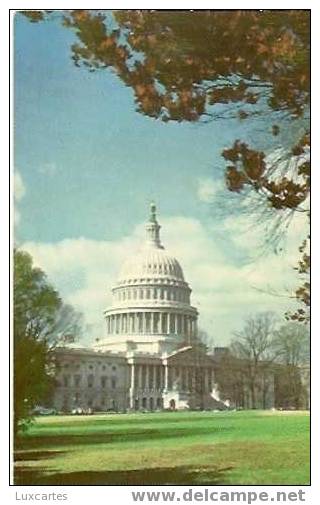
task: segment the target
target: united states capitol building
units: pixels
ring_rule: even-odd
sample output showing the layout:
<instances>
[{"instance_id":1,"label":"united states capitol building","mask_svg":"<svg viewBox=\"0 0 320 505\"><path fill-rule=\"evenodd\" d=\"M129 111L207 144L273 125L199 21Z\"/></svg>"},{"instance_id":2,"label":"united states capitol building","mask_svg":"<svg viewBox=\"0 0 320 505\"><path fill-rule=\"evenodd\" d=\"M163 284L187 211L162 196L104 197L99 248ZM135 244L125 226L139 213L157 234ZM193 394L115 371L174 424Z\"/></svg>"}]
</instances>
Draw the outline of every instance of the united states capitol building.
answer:
<instances>
[{"instance_id":1,"label":"united states capitol building","mask_svg":"<svg viewBox=\"0 0 320 505\"><path fill-rule=\"evenodd\" d=\"M95 411L111 411L177 409L211 409L223 404L219 398L215 381L215 357L207 355L206 348L199 340L197 326L199 312L191 304L191 290L178 260L167 252L161 242L159 225L156 214L156 207L152 203L149 220L146 225L146 239L139 252L127 259L120 272L117 284L112 288L113 304L104 311L106 335L89 348L74 345L56 349L57 368L54 407L60 411L70 411L78 409L91 409Z\"/></svg>"}]
</instances>

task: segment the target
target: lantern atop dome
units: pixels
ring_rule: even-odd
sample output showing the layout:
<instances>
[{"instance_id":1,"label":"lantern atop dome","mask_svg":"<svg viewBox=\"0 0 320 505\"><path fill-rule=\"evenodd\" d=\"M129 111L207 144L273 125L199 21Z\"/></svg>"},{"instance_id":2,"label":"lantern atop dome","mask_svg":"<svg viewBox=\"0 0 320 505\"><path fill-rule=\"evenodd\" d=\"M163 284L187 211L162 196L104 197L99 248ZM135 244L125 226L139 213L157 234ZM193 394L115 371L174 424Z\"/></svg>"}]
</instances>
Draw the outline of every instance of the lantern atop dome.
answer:
<instances>
[{"instance_id":1,"label":"lantern atop dome","mask_svg":"<svg viewBox=\"0 0 320 505\"><path fill-rule=\"evenodd\" d=\"M156 216L156 206L154 202L152 202L150 206L150 215L149 220L146 225L147 239L147 243L151 246L160 249L164 249L164 248L161 243L160 238L160 229L161 227L158 222Z\"/></svg>"}]
</instances>

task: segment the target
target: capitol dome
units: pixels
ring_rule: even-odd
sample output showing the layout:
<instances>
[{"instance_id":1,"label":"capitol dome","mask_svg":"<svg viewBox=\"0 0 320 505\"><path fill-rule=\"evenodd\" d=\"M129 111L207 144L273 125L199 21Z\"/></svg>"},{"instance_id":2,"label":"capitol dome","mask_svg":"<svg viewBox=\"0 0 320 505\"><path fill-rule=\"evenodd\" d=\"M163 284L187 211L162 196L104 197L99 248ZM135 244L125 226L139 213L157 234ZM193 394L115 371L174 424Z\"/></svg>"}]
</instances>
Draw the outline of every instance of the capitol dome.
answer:
<instances>
[{"instance_id":1,"label":"capitol dome","mask_svg":"<svg viewBox=\"0 0 320 505\"><path fill-rule=\"evenodd\" d=\"M145 243L137 254L127 259L120 272L119 279L119 283L130 283L135 282L139 279L156 278L160 279L164 277L173 280L184 281L184 277L182 269L177 259L166 252L160 241L159 232L161 228L156 219L156 208L154 204L151 205L151 213L149 221L146 226L147 235Z\"/></svg>"},{"instance_id":2,"label":"capitol dome","mask_svg":"<svg viewBox=\"0 0 320 505\"><path fill-rule=\"evenodd\" d=\"M165 251L160 239L160 226L156 217L156 205L151 204L150 215L146 227L146 239L139 252L130 256L121 268L117 283L112 290L113 297L111 306L105 312L107 331L107 338L100 343L99 347L122 351L135 346L145 352L162 352L178 345L178 341L190 343L197 333L196 325L198 312L190 303L191 289L186 281L181 267L177 259Z\"/></svg>"}]
</instances>

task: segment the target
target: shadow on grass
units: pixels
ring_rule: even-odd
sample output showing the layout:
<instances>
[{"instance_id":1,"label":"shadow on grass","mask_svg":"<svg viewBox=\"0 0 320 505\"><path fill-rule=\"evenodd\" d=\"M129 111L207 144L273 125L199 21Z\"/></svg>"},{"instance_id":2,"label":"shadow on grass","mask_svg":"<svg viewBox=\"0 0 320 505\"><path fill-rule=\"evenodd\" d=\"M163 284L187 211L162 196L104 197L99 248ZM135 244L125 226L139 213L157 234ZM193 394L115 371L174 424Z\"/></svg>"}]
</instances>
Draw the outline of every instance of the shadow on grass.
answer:
<instances>
[{"instance_id":1,"label":"shadow on grass","mask_svg":"<svg viewBox=\"0 0 320 505\"><path fill-rule=\"evenodd\" d=\"M97 433L82 433L78 435L70 434L66 433L58 435L28 435L20 437L17 441L16 446L17 449L34 449L40 446L45 447L56 447L78 445L106 444L131 442L134 443L146 441L188 437L197 435L198 432L202 436L206 434L215 435L232 431L235 428L227 427L213 427L211 426L206 429L197 430L193 428L183 429L179 429L173 430L170 426L166 429L144 429L131 431L123 433L116 432L114 433L103 432Z\"/></svg>"},{"instance_id":2,"label":"shadow on grass","mask_svg":"<svg viewBox=\"0 0 320 505\"><path fill-rule=\"evenodd\" d=\"M60 454L66 451L61 451L57 450L53 451L42 451L38 450L32 451L16 450L14 454L14 461L16 462L27 461L35 461L39 460L52 458L58 455L58 454Z\"/></svg>"},{"instance_id":3,"label":"shadow on grass","mask_svg":"<svg viewBox=\"0 0 320 505\"><path fill-rule=\"evenodd\" d=\"M222 469L203 467L183 466L179 467L151 468L122 471L90 471L63 473L58 473L44 474L43 472L34 470L29 467L18 467L15 471L15 485L193 485L198 484L217 485L225 483L225 474L233 467L222 468Z\"/></svg>"}]
</instances>

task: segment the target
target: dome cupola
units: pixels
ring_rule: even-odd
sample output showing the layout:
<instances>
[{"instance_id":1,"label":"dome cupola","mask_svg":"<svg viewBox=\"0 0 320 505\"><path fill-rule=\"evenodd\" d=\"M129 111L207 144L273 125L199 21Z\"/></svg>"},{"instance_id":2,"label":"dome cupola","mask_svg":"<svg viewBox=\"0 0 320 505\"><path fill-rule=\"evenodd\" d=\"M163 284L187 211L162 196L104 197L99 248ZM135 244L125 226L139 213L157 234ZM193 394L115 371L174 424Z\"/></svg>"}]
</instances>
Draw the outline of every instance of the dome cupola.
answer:
<instances>
[{"instance_id":1,"label":"dome cupola","mask_svg":"<svg viewBox=\"0 0 320 505\"><path fill-rule=\"evenodd\" d=\"M118 280L120 284L129 284L141 281L150 281L154 278L158 283L162 278L173 281L180 281L184 282L184 277L182 269L177 259L166 252L160 240L160 226L156 217L156 207L153 202L150 207L150 216L146 226L146 240L139 252L135 255L129 257L122 267Z\"/></svg>"}]
</instances>

